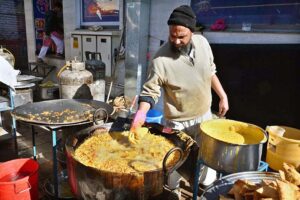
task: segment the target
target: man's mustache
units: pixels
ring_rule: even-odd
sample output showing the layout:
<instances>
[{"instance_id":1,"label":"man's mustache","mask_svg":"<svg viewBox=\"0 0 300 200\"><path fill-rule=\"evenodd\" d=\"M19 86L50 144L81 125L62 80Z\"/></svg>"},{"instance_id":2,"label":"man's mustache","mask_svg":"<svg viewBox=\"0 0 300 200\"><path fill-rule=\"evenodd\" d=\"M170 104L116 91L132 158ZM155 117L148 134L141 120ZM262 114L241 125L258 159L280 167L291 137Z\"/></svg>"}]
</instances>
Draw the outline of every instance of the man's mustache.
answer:
<instances>
[{"instance_id":1,"label":"man's mustache","mask_svg":"<svg viewBox=\"0 0 300 200\"><path fill-rule=\"evenodd\" d=\"M176 46L176 44L172 42L171 43L172 50L174 50L176 52L186 53L186 55L189 51L190 49L190 45L192 44L188 43L187 45Z\"/></svg>"}]
</instances>

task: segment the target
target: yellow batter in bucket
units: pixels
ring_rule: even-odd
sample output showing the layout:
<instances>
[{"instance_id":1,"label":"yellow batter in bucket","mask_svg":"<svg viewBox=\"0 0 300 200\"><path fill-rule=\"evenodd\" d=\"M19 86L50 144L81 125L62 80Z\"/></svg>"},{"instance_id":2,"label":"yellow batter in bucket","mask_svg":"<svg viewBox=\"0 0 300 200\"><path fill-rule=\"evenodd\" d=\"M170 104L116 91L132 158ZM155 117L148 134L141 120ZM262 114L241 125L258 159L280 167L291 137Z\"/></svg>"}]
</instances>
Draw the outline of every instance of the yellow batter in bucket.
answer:
<instances>
[{"instance_id":1,"label":"yellow batter in bucket","mask_svg":"<svg viewBox=\"0 0 300 200\"><path fill-rule=\"evenodd\" d=\"M267 140L267 139L262 129L254 125L242 122L232 120L222 119L214 119L216 120L211 120L204 122L200 125L201 131L202 131L209 136L221 141L233 144L243 145L246 144L258 144Z\"/></svg>"}]
</instances>

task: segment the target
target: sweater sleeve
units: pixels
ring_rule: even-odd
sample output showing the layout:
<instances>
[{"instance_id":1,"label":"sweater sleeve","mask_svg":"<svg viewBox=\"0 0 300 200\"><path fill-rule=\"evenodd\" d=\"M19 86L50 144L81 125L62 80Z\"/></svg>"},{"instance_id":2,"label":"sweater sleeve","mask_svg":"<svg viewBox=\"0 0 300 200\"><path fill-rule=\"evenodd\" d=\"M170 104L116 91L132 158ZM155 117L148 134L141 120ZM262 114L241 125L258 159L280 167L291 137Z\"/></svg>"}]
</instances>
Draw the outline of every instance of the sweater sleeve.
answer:
<instances>
[{"instance_id":1,"label":"sweater sleeve","mask_svg":"<svg viewBox=\"0 0 300 200\"><path fill-rule=\"evenodd\" d=\"M144 83L142 91L140 95L140 99L138 100L142 101L143 99L150 99L144 97L149 97L154 100L148 103L152 104L151 105L151 107L153 103L157 103L159 98L161 94L161 88L162 82L160 77L156 71L158 70L156 70L158 63L156 60L152 60L150 65L149 68L148 76L146 82ZM150 100L146 101L148 102Z\"/></svg>"},{"instance_id":2,"label":"sweater sleeve","mask_svg":"<svg viewBox=\"0 0 300 200\"><path fill-rule=\"evenodd\" d=\"M211 67L211 71L212 75L216 74L217 70L216 72L216 66L214 62L214 58L212 50L209 43L206 38L202 37L201 36L203 43L204 41L204 45L206 46L205 48L208 53L209 61L209 63Z\"/></svg>"},{"instance_id":3,"label":"sweater sleeve","mask_svg":"<svg viewBox=\"0 0 300 200\"><path fill-rule=\"evenodd\" d=\"M211 68L212 75L216 74L217 70L216 72L216 66L214 62L214 57L210 46L208 42L207 43L209 55L209 60Z\"/></svg>"}]
</instances>

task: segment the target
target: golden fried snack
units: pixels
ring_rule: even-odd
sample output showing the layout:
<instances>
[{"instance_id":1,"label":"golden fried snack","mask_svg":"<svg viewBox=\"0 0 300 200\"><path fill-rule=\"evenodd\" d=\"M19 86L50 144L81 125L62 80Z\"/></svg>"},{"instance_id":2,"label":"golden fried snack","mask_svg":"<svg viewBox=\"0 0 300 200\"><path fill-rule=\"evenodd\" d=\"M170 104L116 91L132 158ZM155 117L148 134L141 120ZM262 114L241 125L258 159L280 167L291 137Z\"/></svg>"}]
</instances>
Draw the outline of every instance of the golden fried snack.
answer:
<instances>
[{"instance_id":1,"label":"golden fried snack","mask_svg":"<svg viewBox=\"0 0 300 200\"><path fill-rule=\"evenodd\" d=\"M253 194L253 200L260 200L262 197L260 194L255 191Z\"/></svg>"},{"instance_id":2,"label":"golden fried snack","mask_svg":"<svg viewBox=\"0 0 300 200\"><path fill-rule=\"evenodd\" d=\"M261 186L262 185L263 186L267 186L272 188L276 190L277 190L277 186L278 187L276 182L272 180L262 180Z\"/></svg>"},{"instance_id":3,"label":"golden fried snack","mask_svg":"<svg viewBox=\"0 0 300 200\"><path fill-rule=\"evenodd\" d=\"M237 180L234 184L232 189L234 190L230 191L233 193L235 200L242 200L245 193L249 193L252 192L257 189L257 186L253 183L249 181L245 180Z\"/></svg>"},{"instance_id":4,"label":"golden fried snack","mask_svg":"<svg viewBox=\"0 0 300 200\"><path fill-rule=\"evenodd\" d=\"M234 200L234 198L224 197L226 196L220 195L219 198L219 200Z\"/></svg>"},{"instance_id":5,"label":"golden fried snack","mask_svg":"<svg viewBox=\"0 0 300 200\"><path fill-rule=\"evenodd\" d=\"M120 97L116 97L113 101L113 106L118 108L121 109L125 109L130 107L131 103L131 99L129 97L123 96L118 96Z\"/></svg>"},{"instance_id":6,"label":"golden fried snack","mask_svg":"<svg viewBox=\"0 0 300 200\"><path fill-rule=\"evenodd\" d=\"M300 191L297 191L296 198L296 200L300 200Z\"/></svg>"},{"instance_id":7,"label":"golden fried snack","mask_svg":"<svg viewBox=\"0 0 300 200\"><path fill-rule=\"evenodd\" d=\"M282 180L286 180L285 174L284 171L280 170L278 171L280 176L280 177Z\"/></svg>"},{"instance_id":8,"label":"golden fried snack","mask_svg":"<svg viewBox=\"0 0 300 200\"><path fill-rule=\"evenodd\" d=\"M297 199L297 190L294 190L296 189L292 187L290 183L281 181L280 180L276 180L277 184L278 184L279 198L281 200L293 200Z\"/></svg>"},{"instance_id":9,"label":"golden fried snack","mask_svg":"<svg viewBox=\"0 0 300 200\"><path fill-rule=\"evenodd\" d=\"M283 163L283 170L285 174L285 179L290 182L298 186L300 186L300 173L298 172L297 171L294 166L291 165L286 163Z\"/></svg>"},{"instance_id":10,"label":"golden fried snack","mask_svg":"<svg viewBox=\"0 0 300 200\"><path fill-rule=\"evenodd\" d=\"M256 195L255 192L247 192L249 193L245 193L243 196L244 199L247 200L253 200L255 195Z\"/></svg>"},{"instance_id":11,"label":"golden fried snack","mask_svg":"<svg viewBox=\"0 0 300 200\"><path fill-rule=\"evenodd\" d=\"M263 186L261 187L255 191L260 194L261 197L266 198L278 199L279 197L278 198L278 193L277 188L274 188L270 186Z\"/></svg>"}]
</instances>

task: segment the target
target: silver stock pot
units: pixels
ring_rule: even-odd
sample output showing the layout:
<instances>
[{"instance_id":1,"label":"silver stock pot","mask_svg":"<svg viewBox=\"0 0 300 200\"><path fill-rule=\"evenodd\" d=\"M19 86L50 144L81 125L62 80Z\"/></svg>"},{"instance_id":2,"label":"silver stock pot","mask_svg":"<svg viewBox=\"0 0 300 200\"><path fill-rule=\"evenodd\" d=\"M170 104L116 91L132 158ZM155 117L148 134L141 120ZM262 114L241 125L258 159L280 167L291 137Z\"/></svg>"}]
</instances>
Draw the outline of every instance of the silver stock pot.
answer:
<instances>
[{"instance_id":1,"label":"silver stock pot","mask_svg":"<svg viewBox=\"0 0 300 200\"><path fill-rule=\"evenodd\" d=\"M200 138L199 157L203 162L203 163L219 172L227 174L246 171L255 171L258 169L261 158L263 146L267 141L267 137L265 131L261 128L255 125L237 121L225 119L214 119L201 123L200 128ZM249 145L248 143L240 144L235 144L234 142L224 141L212 136L216 135L209 132L209 131L224 133L225 128L227 130L231 129L239 126L244 135L251 134L252 140ZM206 127L210 127L211 125L211 129Z\"/></svg>"}]
</instances>

